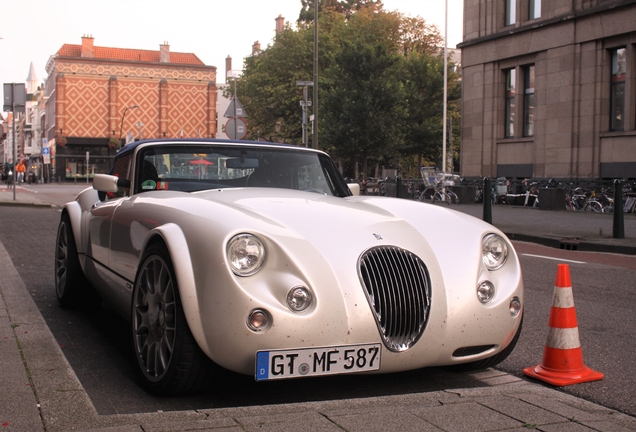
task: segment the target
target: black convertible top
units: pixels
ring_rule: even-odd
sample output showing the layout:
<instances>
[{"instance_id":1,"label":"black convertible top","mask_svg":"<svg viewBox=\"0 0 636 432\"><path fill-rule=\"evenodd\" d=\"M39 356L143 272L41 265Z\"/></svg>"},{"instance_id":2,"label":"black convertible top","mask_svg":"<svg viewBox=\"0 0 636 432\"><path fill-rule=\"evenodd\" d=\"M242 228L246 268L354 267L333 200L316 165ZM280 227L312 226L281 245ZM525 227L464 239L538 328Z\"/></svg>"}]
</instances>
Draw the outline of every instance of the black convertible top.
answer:
<instances>
[{"instance_id":1,"label":"black convertible top","mask_svg":"<svg viewBox=\"0 0 636 432\"><path fill-rule=\"evenodd\" d=\"M221 144L250 145L287 148L304 149L311 151L317 151L315 150L291 144L277 143L262 141L234 140L209 138L175 138L173 139L152 139L136 141L126 145L117 152L117 156L123 155L133 151L138 146L144 144L163 144L161 143L172 144L186 143L193 144Z\"/></svg>"}]
</instances>

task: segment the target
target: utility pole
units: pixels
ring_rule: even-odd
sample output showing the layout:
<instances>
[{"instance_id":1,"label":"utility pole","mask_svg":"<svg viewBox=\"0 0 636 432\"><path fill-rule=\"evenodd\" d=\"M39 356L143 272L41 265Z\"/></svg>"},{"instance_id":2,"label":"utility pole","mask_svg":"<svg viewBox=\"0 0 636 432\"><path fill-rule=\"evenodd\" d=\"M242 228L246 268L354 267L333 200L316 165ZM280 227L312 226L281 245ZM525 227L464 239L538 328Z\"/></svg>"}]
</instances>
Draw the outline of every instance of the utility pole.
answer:
<instances>
[{"instance_id":1,"label":"utility pole","mask_svg":"<svg viewBox=\"0 0 636 432\"><path fill-rule=\"evenodd\" d=\"M4 83L4 105L3 107L4 111L12 111L12 119L13 169L13 200L16 201L16 185L17 175L16 171L17 161L16 122L16 116L17 112L25 113L26 97L26 91L24 84L12 83Z\"/></svg>"},{"instance_id":2,"label":"utility pole","mask_svg":"<svg viewBox=\"0 0 636 432\"><path fill-rule=\"evenodd\" d=\"M312 147L316 149L318 148L318 27L319 5L319 0L314 0L314 48L313 71L313 124L313 134Z\"/></svg>"},{"instance_id":3,"label":"utility pole","mask_svg":"<svg viewBox=\"0 0 636 432\"><path fill-rule=\"evenodd\" d=\"M443 102L443 146L442 169L442 173L445 174L447 161L446 160L446 152L447 130L447 82L448 78L447 55L447 39L448 17L448 0L445 0L445 15L444 54L444 73Z\"/></svg>"},{"instance_id":4,"label":"utility pole","mask_svg":"<svg viewBox=\"0 0 636 432\"><path fill-rule=\"evenodd\" d=\"M313 86L315 82L309 81L296 81L296 86L303 86L303 100L299 101L302 108L302 141L304 146L308 148L308 132L307 128L308 120L307 115L308 107L312 106L312 101L308 101L308 87Z\"/></svg>"}]
</instances>

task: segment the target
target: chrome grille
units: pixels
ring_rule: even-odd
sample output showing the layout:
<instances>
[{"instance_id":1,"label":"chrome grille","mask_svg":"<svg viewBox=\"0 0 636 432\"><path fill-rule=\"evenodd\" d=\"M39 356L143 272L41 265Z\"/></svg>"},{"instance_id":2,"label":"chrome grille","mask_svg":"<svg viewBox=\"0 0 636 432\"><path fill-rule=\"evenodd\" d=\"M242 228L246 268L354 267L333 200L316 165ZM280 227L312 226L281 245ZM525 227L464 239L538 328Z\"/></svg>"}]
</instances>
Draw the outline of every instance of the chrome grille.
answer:
<instances>
[{"instance_id":1,"label":"chrome grille","mask_svg":"<svg viewBox=\"0 0 636 432\"><path fill-rule=\"evenodd\" d=\"M392 246L383 246L366 250L359 259L358 270L368 300L373 310L376 321L386 347L393 352L405 351L415 344L422 334L426 326L430 309L430 282L427 268L421 259L411 252Z\"/></svg>"}]
</instances>

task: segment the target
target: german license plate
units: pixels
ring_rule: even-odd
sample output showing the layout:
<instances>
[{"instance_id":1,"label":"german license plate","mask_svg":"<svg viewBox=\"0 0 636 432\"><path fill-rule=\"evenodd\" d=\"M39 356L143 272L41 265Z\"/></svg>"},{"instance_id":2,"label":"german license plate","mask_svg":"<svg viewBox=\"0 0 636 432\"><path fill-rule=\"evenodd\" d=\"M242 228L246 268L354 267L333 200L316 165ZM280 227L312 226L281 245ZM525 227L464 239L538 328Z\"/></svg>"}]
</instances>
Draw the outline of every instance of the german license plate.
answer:
<instances>
[{"instance_id":1,"label":"german license plate","mask_svg":"<svg viewBox=\"0 0 636 432\"><path fill-rule=\"evenodd\" d=\"M347 373L378 370L380 366L381 348L380 344L364 344L356 345L288 350L258 351L256 355L256 372L255 377L257 381Z\"/></svg>"}]
</instances>

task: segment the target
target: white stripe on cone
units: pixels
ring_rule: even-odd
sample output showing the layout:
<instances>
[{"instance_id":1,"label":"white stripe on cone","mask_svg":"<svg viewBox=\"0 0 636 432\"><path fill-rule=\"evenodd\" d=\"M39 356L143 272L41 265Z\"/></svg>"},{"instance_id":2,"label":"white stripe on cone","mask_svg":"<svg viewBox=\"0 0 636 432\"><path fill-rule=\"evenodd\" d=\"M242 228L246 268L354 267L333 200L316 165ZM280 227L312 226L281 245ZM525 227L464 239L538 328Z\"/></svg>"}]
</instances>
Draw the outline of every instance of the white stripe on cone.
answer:
<instances>
[{"instance_id":1,"label":"white stripe on cone","mask_svg":"<svg viewBox=\"0 0 636 432\"><path fill-rule=\"evenodd\" d=\"M581 347L579 338L578 327L576 328L550 328L547 339L546 344L549 348L564 349L573 349Z\"/></svg>"},{"instance_id":2,"label":"white stripe on cone","mask_svg":"<svg viewBox=\"0 0 636 432\"><path fill-rule=\"evenodd\" d=\"M567 288L555 287L553 299L553 307L566 308L570 308L574 307L574 304L572 288Z\"/></svg>"}]
</instances>

